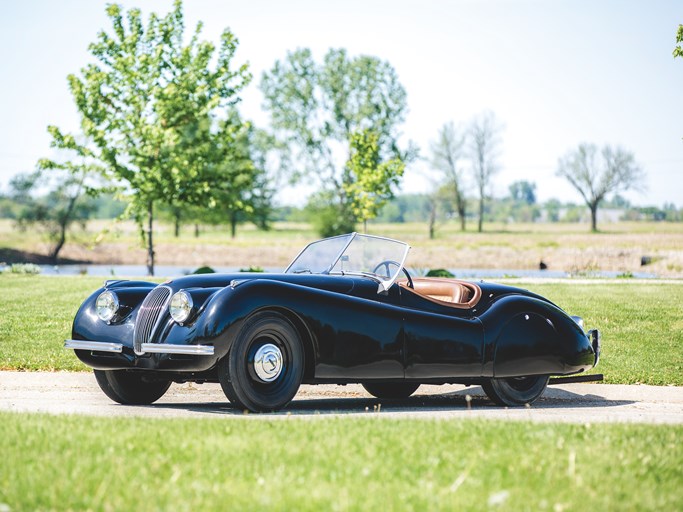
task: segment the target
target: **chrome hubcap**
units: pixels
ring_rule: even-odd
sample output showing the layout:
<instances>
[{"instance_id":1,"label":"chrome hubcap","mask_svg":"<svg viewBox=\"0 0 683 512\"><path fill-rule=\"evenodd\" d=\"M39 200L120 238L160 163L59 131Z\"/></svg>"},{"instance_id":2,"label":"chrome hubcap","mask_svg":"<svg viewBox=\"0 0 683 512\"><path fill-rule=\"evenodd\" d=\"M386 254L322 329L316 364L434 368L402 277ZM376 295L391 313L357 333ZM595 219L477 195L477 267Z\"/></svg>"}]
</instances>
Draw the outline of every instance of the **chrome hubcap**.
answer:
<instances>
[{"instance_id":1,"label":"chrome hubcap","mask_svg":"<svg viewBox=\"0 0 683 512\"><path fill-rule=\"evenodd\" d=\"M259 379L265 382L270 382L276 379L282 373L282 353L278 347L270 343L262 346L257 350L254 359L254 370Z\"/></svg>"}]
</instances>

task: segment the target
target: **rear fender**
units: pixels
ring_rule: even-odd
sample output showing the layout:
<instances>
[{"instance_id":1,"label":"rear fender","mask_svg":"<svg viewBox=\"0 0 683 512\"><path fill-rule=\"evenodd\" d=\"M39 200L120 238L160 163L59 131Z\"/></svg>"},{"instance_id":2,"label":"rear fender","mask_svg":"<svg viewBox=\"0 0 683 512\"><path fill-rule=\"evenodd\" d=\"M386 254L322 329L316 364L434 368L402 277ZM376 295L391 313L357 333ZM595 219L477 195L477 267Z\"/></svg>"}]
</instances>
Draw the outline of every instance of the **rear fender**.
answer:
<instances>
[{"instance_id":1,"label":"rear fender","mask_svg":"<svg viewBox=\"0 0 683 512\"><path fill-rule=\"evenodd\" d=\"M481 317L485 331L485 355L484 376L509 377L527 375L560 375L579 372L593 367L594 355L589 338L578 325L563 311L550 303L534 298L522 296L508 296L501 299Z\"/></svg>"}]
</instances>

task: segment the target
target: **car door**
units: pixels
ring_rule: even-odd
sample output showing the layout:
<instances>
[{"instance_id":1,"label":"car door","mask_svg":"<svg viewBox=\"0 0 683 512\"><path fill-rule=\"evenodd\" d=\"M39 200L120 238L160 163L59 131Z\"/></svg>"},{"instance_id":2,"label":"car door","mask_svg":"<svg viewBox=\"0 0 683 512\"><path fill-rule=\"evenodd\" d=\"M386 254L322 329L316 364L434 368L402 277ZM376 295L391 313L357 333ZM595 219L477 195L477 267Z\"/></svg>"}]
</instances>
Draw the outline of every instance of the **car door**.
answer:
<instances>
[{"instance_id":1,"label":"car door","mask_svg":"<svg viewBox=\"0 0 683 512\"><path fill-rule=\"evenodd\" d=\"M428 299L401 286L400 298L404 311L404 331L405 375L407 379L445 379L453 377L481 377L483 357L483 327L478 318L469 310L457 308Z\"/></svg>"},{"instance_id":2,"label":"car door","mask_svg":"<svg viewBox=\"0 0 683 512\"><path fill-rule=\"evenodd\" d=\"M350 293L329 295L324 302L316 305L316 320L310 321L318 341L318 352L315 372L316 378L336 380L404 379L404 354L403 309L400 303L400 294L397 286L392 287L387 294L378 294L377 283L369 279L358 279Z\"/></svg>"}]
</instances>

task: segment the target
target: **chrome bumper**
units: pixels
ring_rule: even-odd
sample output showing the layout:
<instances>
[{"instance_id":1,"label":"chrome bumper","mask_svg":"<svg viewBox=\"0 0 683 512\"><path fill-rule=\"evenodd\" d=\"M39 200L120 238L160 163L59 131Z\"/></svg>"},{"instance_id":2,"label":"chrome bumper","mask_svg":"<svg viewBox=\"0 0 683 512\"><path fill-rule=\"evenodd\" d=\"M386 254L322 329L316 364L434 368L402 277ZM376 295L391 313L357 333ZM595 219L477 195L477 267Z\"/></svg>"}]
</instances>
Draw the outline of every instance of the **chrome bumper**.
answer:
<instances>
[{"instance_id":1,"label":"chrome bumper","mask_svg":"<svg viewBox=\"0 0 683 512\"><path fill-rule=\"evenodd\" d=\"M190 355L214 355L214 347L206 345L184 345L162 344L142 343L140 354L149 353L175 354ZM85 350L114 353L121 353L123 350L123 345L118 343L78 340L65 340L64 347L68 349L81 350Z\"/></svg>"},{"instance_id":2,"label":"chrome bumper","mask_svg":"<svg viewBox=\"0 0 683 512\"><path fill-rule=\"evenodd\" d=\"M587 334L591 342L591 344L595 353L595 361L593 367L597 366L600 358L601 348L601 339L600 332L596 329L591 329Z\"/></svg>"}]
</instances>

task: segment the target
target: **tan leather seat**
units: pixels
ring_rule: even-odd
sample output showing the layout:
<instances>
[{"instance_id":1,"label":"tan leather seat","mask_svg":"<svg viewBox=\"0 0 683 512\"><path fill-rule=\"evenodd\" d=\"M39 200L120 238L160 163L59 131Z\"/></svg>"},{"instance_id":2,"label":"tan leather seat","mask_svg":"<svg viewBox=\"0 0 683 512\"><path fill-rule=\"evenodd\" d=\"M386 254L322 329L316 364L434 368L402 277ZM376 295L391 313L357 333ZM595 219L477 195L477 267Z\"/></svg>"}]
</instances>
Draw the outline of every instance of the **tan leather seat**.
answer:
<instances>
[{"instance_id":1,"label":"tan leather seat","mask_svg":"<svg viewBox=\"0 0 683 512\"><path fill-rule=\"evenodd\" d=\"M478 302L481 296L481 290L476 284L464 281L458 281L453 279L439 278L413 278L414 289L408 287L406 282L400 282L401 286L427 299L454 307L461 308L471 308Z\"/></svg>"},{"instance_id":2,"label":"tan leather seat","mask_svg":"<svg viewBox=\"0 0 683 512\"><path fill-rule=\"evenodd\" d=\"M438 300L451 303L456 303L467 302L470 292L465 286L457 282L434 281L430 280L414 279L414 290L418 293L429 297Z\"/></svg>"}]
</instances>

